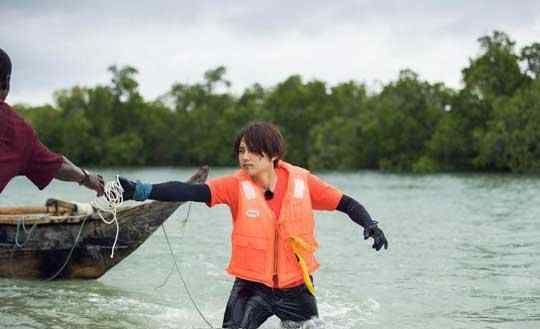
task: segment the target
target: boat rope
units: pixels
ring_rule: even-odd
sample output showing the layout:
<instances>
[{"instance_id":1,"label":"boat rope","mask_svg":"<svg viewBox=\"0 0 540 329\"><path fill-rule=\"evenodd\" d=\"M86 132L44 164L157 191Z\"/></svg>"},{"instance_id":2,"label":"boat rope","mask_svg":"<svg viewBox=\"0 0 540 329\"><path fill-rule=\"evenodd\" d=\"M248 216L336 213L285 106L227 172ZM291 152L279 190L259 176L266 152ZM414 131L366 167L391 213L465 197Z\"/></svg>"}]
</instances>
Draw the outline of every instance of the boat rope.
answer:
<instances>
[{"instance_id":1,"label":"boat rope","mask_svg":"<svg viewBox=\"0 0 540 329\"><path fill-rule=\"evenodd\" d=\"M24 219L22 219L17 220L17 226L15 238L15 243L16 247L21 248L23 248L30 239L35 228L36 228L37 224L35 224L29 229L31 230L27 230L24 221ZM22 227L25 234L26 234L26 238L24 242L22 243L19 242L19 239L20 229Z\"/></svg>"},{"instance_id":2,"label":"boat rope","mask_svg":"<svg viewBox=\"0 0 540 329\"><path fill-rule=\"evenodd\" d=\"M166 231L164 226L162 223L161 227L170 253L173 260L173 267L176 271L179 276L185 291L192 304L202 320L209 326L207 327L211 329L216 328L212 326L212 325L202 312L198 305L194 299L187 283L183 275L177 260L176 256L172 247ZM189 219L190 214L191 210L191 202L188 208L187 214L185 218L182 222L182 228L186 228L185 227ZM166 284L173 270L170 271L164 283L160 287ZM182 229L182 233L186 230Z\"/></svg>"},{"instance_id":3,"label":"boat rope","mask_svg":"<svg viewBox=\"0 0 540 329\"><path fill-rule=\"evenodd\" d=\"M107 183L104 188L105 200L100 202L101 199L97 199L96 201L90 202L91 206L95 208L97 213L103 222L109 225L115 223L116 225L116 233L114 242L112 248L110 257L113 258L119 235L119 224L117 218L117 209L123 205L123 189L119 181L119 176L117 175L116 180ZM34 231L37 226L37 223L32 226L28 231L25 225L24 219L20 220L17 220L17 227L14 246L11 255L12 258L16 248L23 248L30 240ZM45 281L49 281L53 280L59 276L65 268L71 259L73 253L78 243L86 221L89 217L89 215L84 217L74 242L62 266L50 277L43 280ZM19 236L22 228L26 235L25 242L19 243ZM110 220L105 219L99 211L111 213L113 218Z\"/></svg>"},{"instance_id":4,"label":"boat rope","mask_svg":"<svg viewBox=\"0 0 540 329\"><path fill-rule=\"evenodd\" d=\"M105 200L100 203L98 199L90 203L96 209L99 216L104 223L109 224L115 223L117 230L111 253L111 258L114 258L114 251L118 240L119 232L119 226L117 218L117 210L123 203L123 189L119 181L119 176L117 175L116 180L107 183L104 188ZM179 276L185 291L192 304L202 320L207 324L209 329L215 329L203 313L195 300L179 266L176 256L172 247L163 223L161 226L170 253L173 260L173 267L162 284L156 288L164 286L168 281L174 268ZM30 230L27 230L24 224L24 220L17 222L17 231L13 251L17 248L22 248L30 239L34 230L37 225L35 223ZM73 253L78 243L86 221L89 216L85 216L82 222L74 242L62 266L50 277L43 281L51 281L57 278L65 268L71 259ZM186 224L188 223L191 211L191 202L189 204L186 216L181 222L182 228L181 233L185 231ZM25 240L22 244L17 241L21 226L27 235ZM112 220L106 220L99 211L112 213ZM181 239L183 239L183 233Z\"/></svg>"},{"instance_id":5,"label":"boat rope","mask_svg":"<svg viewBox=\"0 0 540 329\"><path fill-rule=\"evenodd\" d=\"M31 240L32 236L32 234L36 226L36 224L33 225L31 229L27 231L24 223L24 219L21 219L17 220L17 228L15 238L15 242L12 248L11 247L10 258L9 264L13 264L12 260L14 255L17 248L21 248L21 249ZM24 232L26 233L26 237L25 241L21 244L19 241L20 227L23 227ZM14 276L13 265L10 268L10 273L13 278Z\"/></svg>"},{"instance_id":6,"label":"boat rope","mask_svg":"<svg viewBox=\"0 0 540 329\"><path fill-rule=\"evenodd\" d=\"M89 216L85 216L85 217L82 222L72 247L69 252L64 263L55 274L48 278L43 281L51 281L55 279L64 269L67 265L71 259L73 252L77 245L79 241L82 232L86 221Z\"/></svg>"},{"instance_id":7,"label":"boat rope","mask_svg":"<svg viewBox=\"0 0 540 329\"><path fill-rule=\"evenodd\" d=\"M122 197L123 190L119 182L118 175L116 181L108 182L105 186L105 190L106 204L104 200L101 204L97 203L99 199L91 203L92 207L94 207L98 210L97 213L104 223L109 224L115 223L117 228L114 242L112 247L111 256L109 257L113 258L116 245L118 240L119 232L119 226L117 218L117 210L123 203L123 195ZM82 222L74 242L63 264L55 274L43 281L52 281L60 275L71 259L73 253L78 243L85 224L89 216L85 216ZM104 218L99 211L102 211L112 213L113 219L109 221Z\"/></svg>"},{"instance_id":8,"label":"boat rope","mask_svg":"<svg viewBox=\"0 0 540 329\"><path fill-rule=\"evenodd\" d=\"M191 203L189 203L187 212L185 218L180 221L181 227L179 231L181 232L180 238L179 241L181 241L184 239L184 235L189 217L191 212ZM167 284L169 280L171 275L173 274L175 270L175 266L176 258L174 253L172 253L171 256L175 262L172 264L168 274L161 284L154 288L155 290L159 289L163 287ZM161 224L161 225L164 230L164 224L165 223Z\"/></svg>"},{"instance_id":9,"label":"boat rope","mask_svg":"<svg viewBox=\"0 0 540 329\"><path fill-rule=\"evenodd\" d=\"M122 206L123 202L123 189L119 181L119 177L117 174L116 180L112 181L106 183L104 187L104 192L105 198L95 200L90 203L93 207L97 209L97 213L103 222L109 225L115 223L116 227L116 233L114 242L112 247L110 259L114 257L114 250L115 250L119 235L119 224L117 218L117 210ZM112 219L110 220L105 219L101 213L102 212L112 213Z\"/></svg>"},{"instance_id":10,"label":"boat rope","mask_svg":"<svg viewBox=\"0 0 540 329\"><path fill-rule=\"evenodd\" d=\"M17 220L17 229L15 239L15 244L14 244L10 254L10 264L12 259L17 248L21 249L31 240L33 232L37 226L37 224L33 225L30 230L26 230L24 220ZM77 245L79 241L82 231L84 227L85 223L89 216L85 216L82 222L77 235L73 244L68 254L64 263L55 274L50 277L43 280L44 281L49 281L53 280L60 275L71 259L73 252ZM18 242L18 238L20 230L20 227L22 227L24 232L27 233L26 239L22 244ZM12 277L15 276L12 267L10 270Z\"/></svg>"}]
</instances>

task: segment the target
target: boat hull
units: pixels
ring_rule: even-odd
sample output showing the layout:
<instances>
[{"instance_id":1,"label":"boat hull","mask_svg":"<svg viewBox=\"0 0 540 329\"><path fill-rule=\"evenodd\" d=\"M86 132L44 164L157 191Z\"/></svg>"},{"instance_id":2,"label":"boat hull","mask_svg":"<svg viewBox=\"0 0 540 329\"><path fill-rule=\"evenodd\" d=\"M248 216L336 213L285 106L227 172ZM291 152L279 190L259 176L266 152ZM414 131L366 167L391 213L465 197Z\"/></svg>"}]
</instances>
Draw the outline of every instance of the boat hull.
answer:
<instances>
[{"instance_id":1,"label":"boat hull","mask_svg":"<svg viewBox=\"0 0 540 329\"><path fill-rule=\"evenodd\" d=\"M21 220L7 224L0 222L0 277L14 278L55 279L97 279L132 253L174 213L183 204L179 202L160 202L154 201L119 210L117 214L117 218L120 229L113 259L110 252L116 236L116 224L105 224L97 214L82 216L47 217L40 220L25 218L24 228ZM204 166L187 182L202 183L206 180L208 169ZM105 218L110 220L112 217L109 213Z\"/></svg>"}]
</instances>

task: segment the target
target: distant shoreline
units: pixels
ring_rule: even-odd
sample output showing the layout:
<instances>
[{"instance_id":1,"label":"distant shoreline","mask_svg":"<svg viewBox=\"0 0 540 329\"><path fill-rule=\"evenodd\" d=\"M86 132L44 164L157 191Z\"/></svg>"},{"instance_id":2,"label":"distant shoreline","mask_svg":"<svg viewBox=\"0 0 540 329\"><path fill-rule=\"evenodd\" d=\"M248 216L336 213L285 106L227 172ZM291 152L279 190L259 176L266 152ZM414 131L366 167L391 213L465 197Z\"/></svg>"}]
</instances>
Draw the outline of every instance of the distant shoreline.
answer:
<instances>
[{"instance_id":1,"label":"distant shoreline","mask_svg":"<svg viewBox=\"0 0 540 329\"><path fill-rule=\"evenodd\" d=\"M279 126L288 144L286 157L290 162L315 170L353 170L358 167L394 173L485 172L540 173L540 43L536 42L516 50L515 43L505 32L495 31L491 34L479 38L480 53L462 70L463 88L454 90L441 83L431 83L421 79L417 73L409 69L402 70L397 79L383 86L380 92L370 93L365 85L354 81L343 82L331 87L324 80L305 81L300 75L293 75L271 88L255 84L239 95L230 92L225 67L220 66L205 73L203 81L191 84L177 83L156 100L145 100L138 90L137 71L134 67L110 67L111 84L91 87L78 86L55 93L55 104L35 107L19 105L15 109L29 120L44 144L81 165L118 166L137 166L178 164L184 166L205 163L211 166L230 166L235 164L231 143L239 130L249 122L259 120L271 121Z\"/></svg>"}]
</instances>

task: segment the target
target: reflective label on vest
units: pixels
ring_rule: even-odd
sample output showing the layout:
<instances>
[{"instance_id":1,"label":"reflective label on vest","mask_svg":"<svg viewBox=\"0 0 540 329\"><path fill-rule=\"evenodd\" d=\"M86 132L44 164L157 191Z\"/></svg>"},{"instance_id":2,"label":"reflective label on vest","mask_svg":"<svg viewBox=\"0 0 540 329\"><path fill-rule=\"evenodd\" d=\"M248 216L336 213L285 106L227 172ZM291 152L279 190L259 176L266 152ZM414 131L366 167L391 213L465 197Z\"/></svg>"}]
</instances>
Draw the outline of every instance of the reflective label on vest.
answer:
<instances>
[{"instance_id":1,"label":"reflective label on vest","mask_svg":"<svg viewBox=\"0 0 540 329\"><path fill-rule=\"evenodd\" d=\"M294 180L294 197L297 198L302 199L304 196L305 187L304 182L303 180L296 178Z\"/></svg>"},{"instance_id":2,"label":"reflective label on vest","mask_svg":"<svg viewBox=\"0 0 540 329\"><path fill-rule=\"evenodd\" d=\"M248 209L246 212L246 216L249 218L255 218L259 217L260 213L258 209Z\"/></svg>"},{"instance_id":3,"label":"reflective label on vest","mask_svg":"<svg viewBox=\"0 0 540 329\"><path fill-rule=\"evenodd\" d=\"M255 199L256 195L256 192L254 188L251 184L251 183L247 181L243 181L242 183L242 187L245 195L248 200L250 200Z\"/></svg>"}]
</instances>

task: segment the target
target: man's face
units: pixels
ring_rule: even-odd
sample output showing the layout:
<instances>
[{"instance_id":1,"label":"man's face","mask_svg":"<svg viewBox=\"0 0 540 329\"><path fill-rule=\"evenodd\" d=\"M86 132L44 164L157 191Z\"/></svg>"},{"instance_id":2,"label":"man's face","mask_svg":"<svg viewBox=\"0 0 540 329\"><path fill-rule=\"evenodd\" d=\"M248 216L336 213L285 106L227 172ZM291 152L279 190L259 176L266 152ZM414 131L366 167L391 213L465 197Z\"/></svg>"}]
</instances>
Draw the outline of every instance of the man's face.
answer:
<instances>
[{"instance_id":1,"label":"man's face","mask_svg":"<svg viewBox=\"0 0 540 329\"><path fill-rule=\"evenodd\" d=\"M273 162L268 155L264 154L262 156L258 154L250 152L246 144L244 139L242 138L239 146L238 159L240 167L245 170L250 176L254 177L261 173L273 168Z\"/></svg>"}]
</instances>

